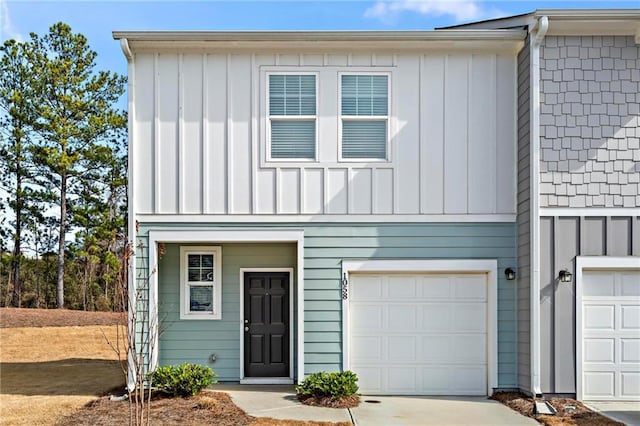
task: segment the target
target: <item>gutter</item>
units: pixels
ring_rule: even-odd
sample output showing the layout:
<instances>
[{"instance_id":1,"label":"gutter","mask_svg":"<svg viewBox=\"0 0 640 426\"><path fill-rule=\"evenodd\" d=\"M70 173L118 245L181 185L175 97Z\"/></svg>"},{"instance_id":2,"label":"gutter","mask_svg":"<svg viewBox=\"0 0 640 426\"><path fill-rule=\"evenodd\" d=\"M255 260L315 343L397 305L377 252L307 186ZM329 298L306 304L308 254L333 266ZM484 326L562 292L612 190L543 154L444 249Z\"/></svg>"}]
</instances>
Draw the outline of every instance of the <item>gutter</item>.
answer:
<instances>
[{"instance_id":1,"label":"gutter","mask_svg":"<svg viewBox=\"0 0 640 426\"><path fill-rule=\"evenodd\" d=\"M525 33L521 30L508 29L494 30L482 29L478 30L432 30L410 31L113 31L113 38L121 40L126 39L130 42L182 42L186 41L213 42L251 42L306 41L317 42L326 41L330 42L395 41L422 41L443 40L448 41L471 40L523 40Z\"/></svg>"},{"instance_id":2,"label":"gutter","mask_svg":"<svg viewBox=\"0 0 640 426\"><path fill-rule=\"evenodd\" d=\"M541 369L540 360L540 343L541 339L540 328L540 240L539 232L540 222L539 199L540 139L540 47L549 28L549 21L547 16L541 16L530 30L530 89L531 93L530 102L530 198L531 205L530 234L531 269L530 298L531 311L530 315L531 351L530 355L531 371L531 390L534 396L542 395L540 373Z\"/></svg>"},{"instance_id":3,"label":"gutter","mask_svg":"<svg viewBox=\"0 0 640 426\"><path fill-rule=\"evenodd\" d=\"M127 179L128 215L128 238L130 254L128 269L128 300L129 298L128 319L127 323L130 328L135 315L130 307L137 305L136 296L136 277L134 272L136 267L136 220L134 214L134 204L133 149L132 139L133 135L134 113L134 56L131 50L127 39L120 39L120 47L127 61L127 101L128 109L127 113L128 123L128 174ZM127 349L128 357L128 363L127 386L129 391L134 390L136 381L133 354Z\"/></svg>"}]
</instances>

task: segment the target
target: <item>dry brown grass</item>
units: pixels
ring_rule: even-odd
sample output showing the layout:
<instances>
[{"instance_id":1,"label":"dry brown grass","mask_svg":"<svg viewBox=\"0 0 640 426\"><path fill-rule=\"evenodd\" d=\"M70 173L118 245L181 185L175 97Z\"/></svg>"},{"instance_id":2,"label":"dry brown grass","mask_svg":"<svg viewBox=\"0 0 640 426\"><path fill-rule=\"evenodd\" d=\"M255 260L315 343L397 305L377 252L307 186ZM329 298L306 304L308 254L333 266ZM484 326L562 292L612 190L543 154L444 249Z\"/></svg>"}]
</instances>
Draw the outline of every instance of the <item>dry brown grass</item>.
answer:
<instances>
[{"instance_id":1,"label":"dry brown grass","mask_svg":"<svg viewBox=\"0 0 640 426\"><path fill-rule=\"evenodd\" d=\"M118 335L117 316L109 313L81 313L63 310L34 310L0 309L0 425L46 425L100 425L129 424L129 402L112 402L104 395L108 391L120 386L120 395L124 387L124 377L121 365L104 336L114 343ZM227 393L206 391L192 398L154 398L151 405L152 423L166 425L202 425L237 426L246 425L269 426L347 426L351 423L307 422L251 417L234 404ZM85 319L91 325L79 326Z\"/></svg>"},{"instance_id":2,"label":"dry brown grass","mask_svg":"<svg viewBox=\"0 0 640 426\"><path fill-rule=\"evenodd\" d=\"M94 326L83 327L0 328L0 425L52 425L61 417L73 412L107 391L124 383L122 368L115 354L106 341L104 335L115 341L117 326ZM20 312L21 319L12 319L11 323L24 323L24 314ZM8 318L7 310L2 309L3 325ZM32 322L42 324L46 323L44 318L34 318ZM31 316L36 317L40 316L41 311L33 310ZM63 316L67 313L58 311Z\"/></svg>"}]
</instances>

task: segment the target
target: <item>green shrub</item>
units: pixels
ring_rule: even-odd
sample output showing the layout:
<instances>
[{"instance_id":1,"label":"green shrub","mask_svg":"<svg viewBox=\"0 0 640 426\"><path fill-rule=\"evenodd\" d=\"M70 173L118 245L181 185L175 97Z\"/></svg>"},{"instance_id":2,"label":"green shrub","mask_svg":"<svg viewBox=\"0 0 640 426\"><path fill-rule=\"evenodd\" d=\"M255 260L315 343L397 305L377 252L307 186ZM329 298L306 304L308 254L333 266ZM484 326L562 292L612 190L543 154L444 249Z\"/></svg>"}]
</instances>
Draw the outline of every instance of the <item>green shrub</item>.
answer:
<instances>
[{"instance_id":1,"label":"green shrub","mask_svg":"<svg viewBox=\"0 0 640 426\"><path fill-rule=\"evenodd\" d=\"M300 385L296 386L296 392L300 395L318 397L318 398L329 397L333 400L343 397L349 397L355 395L359 389L357 384L358 378L356 374L350 371L345 371L341 372L320 372L312 374L305 379Z\"/></svg>"},{"instance_id":2,"label":"green shrub","mask_svg":"<svg viewBox=\"0 0 640 426\"><path fill-rule=\"evenodd\" d=\"M209 367L196 364L185 363L178 366L167 366L159 367L151 373L152 385L159 390L173 396L183 396L196 395L203 389L212 384L218 382L214 379L218 375Z\"/></svg>"}]
</instances>

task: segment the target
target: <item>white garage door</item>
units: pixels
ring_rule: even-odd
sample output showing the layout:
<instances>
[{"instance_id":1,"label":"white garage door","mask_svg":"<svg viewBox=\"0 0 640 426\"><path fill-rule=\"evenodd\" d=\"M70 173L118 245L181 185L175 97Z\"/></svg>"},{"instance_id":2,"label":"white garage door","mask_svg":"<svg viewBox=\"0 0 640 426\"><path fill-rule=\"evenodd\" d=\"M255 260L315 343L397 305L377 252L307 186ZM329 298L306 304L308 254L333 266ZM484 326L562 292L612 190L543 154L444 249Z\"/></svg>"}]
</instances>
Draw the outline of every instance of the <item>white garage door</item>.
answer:
<instances>
[{"instance_id":1,"label":"white garage door","mask_svg":"<svg viewBox=\"0 0 640 426\"><path fill-rule=\"evenodd\" d=\"M583 400L640 400L640 271L584 271L583 279Z\"/></svg>"},{"instance_id":2,"label":"white garage door","mask_svg":"<svg viewBox=\"0 0 640 426\"><path fill-rule=\"evenodd\" d=\"M435 275L377 275L352 275L350 282L349 305L349 368L358 374L361 392L367 394L459 395L485 395L487 391L487 278L486 274Z\"/></svg>"}]
</instances>

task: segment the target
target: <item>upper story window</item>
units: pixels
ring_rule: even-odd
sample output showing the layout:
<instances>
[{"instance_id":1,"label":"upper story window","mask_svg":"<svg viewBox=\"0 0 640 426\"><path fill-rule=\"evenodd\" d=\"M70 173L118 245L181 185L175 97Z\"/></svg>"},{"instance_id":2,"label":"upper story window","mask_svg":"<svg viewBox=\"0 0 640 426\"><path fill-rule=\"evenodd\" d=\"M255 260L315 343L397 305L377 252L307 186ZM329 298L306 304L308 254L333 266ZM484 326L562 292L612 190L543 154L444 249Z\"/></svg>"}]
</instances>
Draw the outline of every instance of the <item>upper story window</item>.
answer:
<instances>
[{"instance_id":1,"label":"upper story window","mask_svg":"<svg viewBox=\"0 0 640 426\"><path fill-rule=\"evenodd\" d=\"M268 98L268 106L270 131L269 146L268 151L270 160L316 160L317 99L316 74L268 74L268 80L269 93Z\"/></svg>"},{"instance_id":2,"label":"upper story window","mask_svg":"<svg viewBox=\"0 0 640 426\"><path fill-rule=\"evenodd\" d=\"M386 160L388 148L389 94L388 75L363 75L341 74L341 106L340 110L341 118L341 160Z\"/></svg>"},{"instance_id":3,"label":"upper story window","mask_svg":"<svg viewBox=\"0 0 640 426\"><path fill-rule=\"evenodd\" d=\"M209 247L196 247L186 246L181 248L181 292L181 304L180 315L181 319L221 319L221 304L222 292L221 269L221 247L217 246Z\"/></svg>"}]
</instances>

